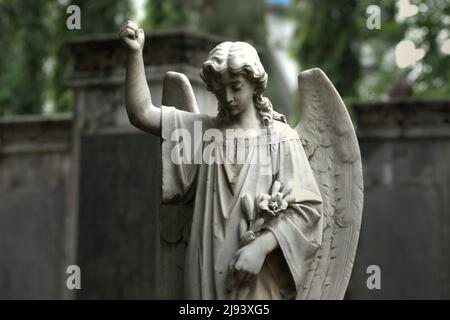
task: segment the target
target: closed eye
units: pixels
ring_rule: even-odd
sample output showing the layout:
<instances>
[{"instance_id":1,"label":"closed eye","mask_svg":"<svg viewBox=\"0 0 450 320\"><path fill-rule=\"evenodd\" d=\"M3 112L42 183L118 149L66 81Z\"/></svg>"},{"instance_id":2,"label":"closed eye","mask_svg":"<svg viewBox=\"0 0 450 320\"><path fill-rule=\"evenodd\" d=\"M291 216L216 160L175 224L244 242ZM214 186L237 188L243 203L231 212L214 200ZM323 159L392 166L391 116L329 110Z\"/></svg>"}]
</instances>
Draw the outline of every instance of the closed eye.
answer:
<instances>
[{"instance_id":1,"label":"closed eye","mask_svg":"<svg viewBox=\"0 0 450 320\"><path fill-rule=\"evenodd\" d=\"M215 93L218 94L223 94L225 91L225 87L218 87L217 89L216 87Z\"/></svg>"},{"instance_id":2,"label":"closed eye","mask_svg":"<svg viewBox=\"0 0 450 320\"><path fill-rule=\"evenodd\" d=\"M234 84L232 88L236 91L240 91L238 90L242 89L243 85L241 83L237 83L235 84Z\"/></svg>"}]
</instances>

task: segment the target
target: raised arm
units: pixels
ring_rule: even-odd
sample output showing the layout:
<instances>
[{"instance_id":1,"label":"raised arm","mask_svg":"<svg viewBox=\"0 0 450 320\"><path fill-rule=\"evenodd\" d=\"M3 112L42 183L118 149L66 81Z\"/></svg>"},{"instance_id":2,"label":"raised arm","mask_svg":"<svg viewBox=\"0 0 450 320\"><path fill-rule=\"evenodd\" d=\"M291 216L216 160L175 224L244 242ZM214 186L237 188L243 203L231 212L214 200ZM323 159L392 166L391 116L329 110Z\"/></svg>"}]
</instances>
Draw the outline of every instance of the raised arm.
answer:
<instances>
[{"instance_id":1,"label":"raised arm","mask_svg":"<svg viewBox=\"0 0 450 320\"><path fill-rule=\"evenodd\" d=\"M128 21L120 31L120 36L126 45L127 51L126 80L126 109L131 124L140 129L149 133L159 136L161 135L161 109L153 105L145 74L145 70L142 53L145 40L145 36L144 31L137 26L134 22Z\"/></svg>"}]
</instances>

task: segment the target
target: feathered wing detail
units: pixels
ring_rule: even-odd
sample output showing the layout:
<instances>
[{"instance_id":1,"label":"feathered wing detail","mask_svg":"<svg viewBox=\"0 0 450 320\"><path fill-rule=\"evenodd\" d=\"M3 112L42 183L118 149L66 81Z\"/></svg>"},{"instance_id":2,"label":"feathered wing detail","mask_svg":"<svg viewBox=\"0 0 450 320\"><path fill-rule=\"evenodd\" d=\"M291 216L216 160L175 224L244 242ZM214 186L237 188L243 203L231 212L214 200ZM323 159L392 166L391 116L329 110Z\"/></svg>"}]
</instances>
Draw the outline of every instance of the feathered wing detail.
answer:
<instances>
[{"instance_id":1,"label":"feathered wing detail","mask_svg":"<svg viewBox=\"0 0 450 320\"><path fill-rule=\"evenodd\" d=\"M323 211L324 219L322 244L308 270L302 290L298 294L297 299L343 299L350 278L357 246L361 221L363 202L363 181L360 151L353 125L341 97L331 82L322 70L316 68L302 72L298 77L301 100L301 120L295 128L301 139L323 199Z\"/></svg>"},{"instance_id":2,"label":"feathered wing detail","mask_svg":"<svg viewBox=\"0 0 450 320\"><path fill-rule=\"evenodd\" d=\"M199 111L194 93L191 85L188 79L184 74L172 71L166 72L163 82L162 105L167 106L173 106L179 109L195 113L199 113Z\"/></svg>"}]
</instances>

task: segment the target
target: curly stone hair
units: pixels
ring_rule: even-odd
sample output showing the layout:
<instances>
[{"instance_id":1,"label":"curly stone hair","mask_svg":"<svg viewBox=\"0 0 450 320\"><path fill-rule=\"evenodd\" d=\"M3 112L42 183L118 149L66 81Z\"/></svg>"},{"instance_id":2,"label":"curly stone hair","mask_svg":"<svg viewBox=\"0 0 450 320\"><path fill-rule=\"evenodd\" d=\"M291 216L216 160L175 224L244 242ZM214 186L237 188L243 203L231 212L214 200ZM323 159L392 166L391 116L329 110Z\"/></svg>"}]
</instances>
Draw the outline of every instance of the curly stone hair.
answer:
<instances>
[{"instance_id":1,"label":"curly stone hair","mask_svg":"<svg viewBox=\"0 0 450 320\"><path fill-rule=\"evenodd\" d=\"M268 76L261 63L259 57L255 48L249 44L244 42L231 42L227 41L220 44L210 51L207 59L204 63L200 72L200 76L206 84L209 91L215 93L215 84L220 79L220 75L227 70L231 73L236 75L241 74L254 84L256 88L253 97L254 104L257 110L262 123L266 126L270 125L274 119L280 121L287 123L285 116L273 110L272 104L267 97L264 97L263 93L267 85ZM223 117L226 111L219 101L218 110L218 116Z\"/></svg>"}]
</instances>

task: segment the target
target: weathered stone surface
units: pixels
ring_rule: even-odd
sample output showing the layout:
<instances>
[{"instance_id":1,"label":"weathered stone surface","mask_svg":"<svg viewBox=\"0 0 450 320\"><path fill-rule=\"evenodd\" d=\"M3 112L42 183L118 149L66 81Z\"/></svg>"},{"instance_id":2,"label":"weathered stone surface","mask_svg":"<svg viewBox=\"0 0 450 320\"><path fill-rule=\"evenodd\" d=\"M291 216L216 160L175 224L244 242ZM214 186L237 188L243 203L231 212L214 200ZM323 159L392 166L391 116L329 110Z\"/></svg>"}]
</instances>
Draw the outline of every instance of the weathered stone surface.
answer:
<instances>
[{"instance_id":1,"label":"weathered stone surface","mask_svg":"<svg viewBox=\"0 0 450 320\"><path fill-rule=\"evenodd\" d=\"M70 131L71 119L67 117L51 118L33 116L31 117L18 117L0 120L0 295L0 299L56 299L61 297L62 282L65 275L64 262L64 236L68 175L70 164Z\"/></svg>"},{"instance_id":2,"label":"weathered stone surface","mask_svg":"<svg viewBox=\"0 0 450 320\"><path fill-rule=\"evenodd\" d=\"M355 105L355 110L358 118L359 138L363 160L365 183L365 202L360 241L354 270L347 295L348 298L367 299L450 299L449 273L450 267L449 251L450 205L450 101L436 101L409 99L395 102L374 102ZM369 276L366 272L369 265L378 265L381 269L381 290L367 290L366 281Z\"/></svg>"},{"instance_id":3,"label":"weathered stone surface","mask_svg":"<svg viewBox=\"0 0 450 320\"><path fill-rule=\"evenodd\" d=\"M405 100L383 101L378 101L355 104L354 108L357 119L359 131L359 137L376 137L380 138L401 137L411 137L450 136L450 101L445 99L438 99L430 100L411 98Z\"/></svg>"},{"instance_id":4,"label":"weathered stone surface","mask_svg":"<svg viewBox=\"0 0 450 320\"><path fill-rule=\"evenodd\" d=\"M159 202L159 161L155 158L159 153L159 145L155 138L139 134L120 135L88 135L81 138L79 213L77 261L82 271L83 283L83 290L78 292L77 298L102 299L142 299L155 297L157 287L158 235L156 227Z\"/></svg>"}]
</instances>

